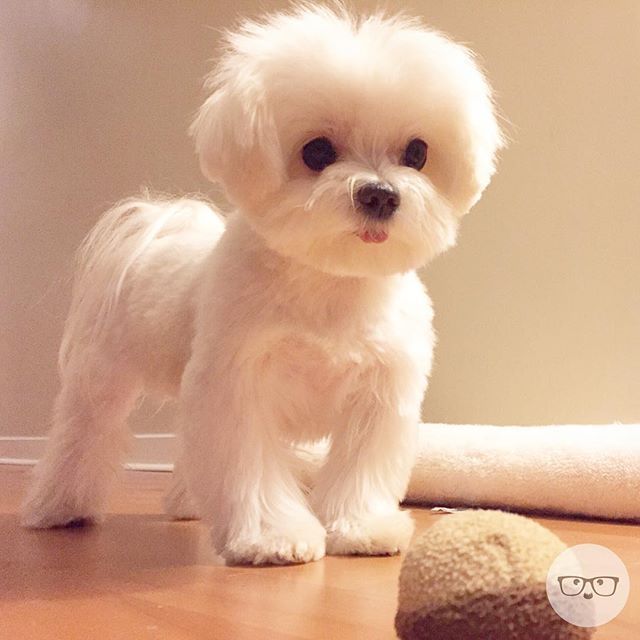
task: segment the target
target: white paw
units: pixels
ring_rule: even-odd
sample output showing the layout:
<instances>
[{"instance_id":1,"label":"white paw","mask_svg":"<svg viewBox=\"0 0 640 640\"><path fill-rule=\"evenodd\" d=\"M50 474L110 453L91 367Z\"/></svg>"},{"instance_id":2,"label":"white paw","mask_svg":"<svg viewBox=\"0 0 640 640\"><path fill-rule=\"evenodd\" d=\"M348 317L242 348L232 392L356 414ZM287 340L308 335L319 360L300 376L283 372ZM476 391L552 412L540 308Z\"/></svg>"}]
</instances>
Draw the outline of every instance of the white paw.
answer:
<instances>
[{"instance_id":1,"label":"white paw","mask_svg":"<svg viewBox=\"0 0 640 640\"><path fill-rule=\"evenodd\" d=\"M27 528L39 529L69 526L79 526L101 522L104 518L102 512L81 506L73 501L60 496L50 499L37 495L27 497L22 507L20 521L22 525Z\"/></svg>"},{"instance_id":2,"label":"white paw","mask_svg":"<svg viewBox=\"0 0 640 640\"><path fill-rule=\"evenodd\" d=\"M370 515L354 518L342 518L327 526L327 555L395 555L406 549L413 533L414 524L409 512L398 510L389 514L383 515Z\"/></svg>"},{"instance_id":3,"label":"white paw","mask_svg":"<svg viewBox=\"0 0 640 640\"><path fill-rule=\"evenodd\" d=\"M185 487L182 483L175 482L163 499L163 506L166 514L175 520L195 520L200 519L200 513L194 501Z\"/></svg>"},{"instance_id":4,"label":"white paw","mask_svg":"<svg viewBox=\"0 0 640 640\"><path fill-rule=\"evenodd\" d=\"M318 521L303 526L295 526L288 530L284 528L280 529L268 529L255 539L237 539L228 541L221 553L227 564L280 565L305 563L321 559L325 554L325 531Z\"/></svg>"}]
</instances>

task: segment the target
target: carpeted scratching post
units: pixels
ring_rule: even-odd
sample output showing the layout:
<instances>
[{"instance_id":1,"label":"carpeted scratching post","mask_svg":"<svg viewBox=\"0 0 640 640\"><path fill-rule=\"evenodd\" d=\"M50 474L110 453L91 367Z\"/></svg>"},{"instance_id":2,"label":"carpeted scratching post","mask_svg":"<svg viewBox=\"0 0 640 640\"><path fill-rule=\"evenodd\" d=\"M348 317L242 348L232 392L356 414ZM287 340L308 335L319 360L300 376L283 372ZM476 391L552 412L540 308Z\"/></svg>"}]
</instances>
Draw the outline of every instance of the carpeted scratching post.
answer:
<instances>
[{"instance_id":1,"label":"carpeted scratching post","mask_svg":"<svg viewBox=\"0 0 640 640\"><path fill-rule=\"evenodd\" d=\"M640 519L640 425L566 425L529 427L511 426L424 424L419 427L418 452L406 498L406 502L424 505L494 507L512 510L532 511L613 519Z\"/></svg>"}]
</instances>

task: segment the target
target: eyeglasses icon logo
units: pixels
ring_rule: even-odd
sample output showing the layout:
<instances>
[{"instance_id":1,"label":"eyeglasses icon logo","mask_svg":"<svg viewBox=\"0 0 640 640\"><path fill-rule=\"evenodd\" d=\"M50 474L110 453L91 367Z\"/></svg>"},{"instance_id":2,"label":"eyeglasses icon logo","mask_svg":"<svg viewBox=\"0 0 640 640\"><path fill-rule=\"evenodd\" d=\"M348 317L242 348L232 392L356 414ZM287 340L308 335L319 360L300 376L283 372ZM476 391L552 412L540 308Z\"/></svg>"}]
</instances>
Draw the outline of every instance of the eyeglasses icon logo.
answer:
<instances>
[{"instance_id":1,"label":"eyeglasses icon logo","mask_svg":"<svg viewBox=\"0 0 640 640\"><path fill-rule=\"evenodd\" d=\"M556 558L549 569L546 584L548 600L558 615L571 624L582 627L596 627L605 624L614 618L623 610L628 598L630 587L629 575L623 562L613 551L600 545L582 544L567 549Z\"/></svg>"},{"instance_id":2,"label":"eyeglasses icon logo","mask_svg":"<svg viewBox=\"0 0 640 640\"><path fill-rule=\"evenodd\" d=\"M573 597L581 595L586 599L590 599L595 595L602 597L610 597L614 595L620 578L616 576L602 576L587 578L580 576L557 576L562 594L569 597ZM591 590L584 591L586 586L589 586Z\"/></svg>"}]
</instances>

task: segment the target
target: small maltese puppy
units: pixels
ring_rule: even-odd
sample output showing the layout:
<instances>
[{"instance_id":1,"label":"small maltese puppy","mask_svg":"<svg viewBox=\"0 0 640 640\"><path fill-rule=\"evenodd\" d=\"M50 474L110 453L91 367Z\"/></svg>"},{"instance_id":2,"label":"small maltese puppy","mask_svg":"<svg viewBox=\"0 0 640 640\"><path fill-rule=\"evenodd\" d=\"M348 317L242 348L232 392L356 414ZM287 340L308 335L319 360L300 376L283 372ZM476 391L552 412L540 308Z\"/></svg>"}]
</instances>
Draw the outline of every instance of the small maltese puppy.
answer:
<instances>
[{"instance_id":1,"label":"small maltese puppy","mask_svg":"<svg viewBox=\"0 0 640 640\"><path fill-rule=\"evenodd\" d=\"M60 352L61 387L48 446L23 509L23 524L33 528L101 520L113 474L125 442L125 421L140 394L158 391L178 399L180 453L166 507L175 518L202 516L211 526L213 545L228 563L277 564L309 562L330 554L394 554L406 547L413 529L410 515L398 509L412 468L416 433L434 346L431 303L415 271L454 244L459 222L489 183L502 140L488 83L468 50L412 19L379 15L357 18L340 9L304 7L244 25L227 36L223 57L205 84L210 92L191 128L204 174L222 185L236 211L224 219L203 201L131 199L104 215L80 250L72 303ZM298 446L325 438L331 449L310 488L302 482Z\"/></svg>"}]
</instances>

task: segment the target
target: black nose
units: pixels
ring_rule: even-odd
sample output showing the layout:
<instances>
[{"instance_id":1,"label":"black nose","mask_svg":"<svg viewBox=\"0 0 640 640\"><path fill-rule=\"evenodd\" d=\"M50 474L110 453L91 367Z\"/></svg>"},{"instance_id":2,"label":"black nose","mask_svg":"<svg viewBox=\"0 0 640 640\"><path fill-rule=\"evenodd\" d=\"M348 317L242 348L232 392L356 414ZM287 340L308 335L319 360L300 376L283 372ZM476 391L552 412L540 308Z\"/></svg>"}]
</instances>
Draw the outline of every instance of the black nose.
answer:
<instances>
[{"instance_id":1,"label":"black nose","mask_svg":"<svg viewBox=\"0 0 640 640\"><path fill-rule=\"evenodd\" d=\"M383 220L387 219L392 215L399 205L400 201L400 197L398 193L391 185L378 182L371 182L360 187L356 193L356 198L360 208L365 214L371 217Z\"/></svg>"}]
</instances>

